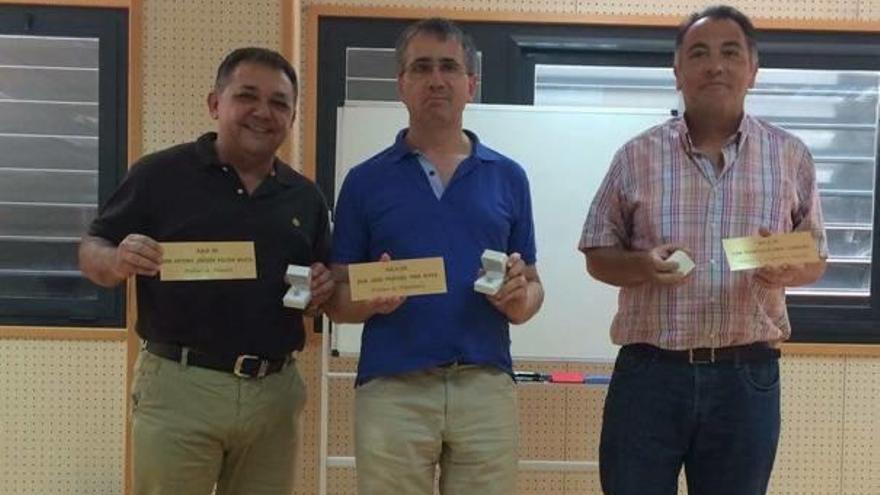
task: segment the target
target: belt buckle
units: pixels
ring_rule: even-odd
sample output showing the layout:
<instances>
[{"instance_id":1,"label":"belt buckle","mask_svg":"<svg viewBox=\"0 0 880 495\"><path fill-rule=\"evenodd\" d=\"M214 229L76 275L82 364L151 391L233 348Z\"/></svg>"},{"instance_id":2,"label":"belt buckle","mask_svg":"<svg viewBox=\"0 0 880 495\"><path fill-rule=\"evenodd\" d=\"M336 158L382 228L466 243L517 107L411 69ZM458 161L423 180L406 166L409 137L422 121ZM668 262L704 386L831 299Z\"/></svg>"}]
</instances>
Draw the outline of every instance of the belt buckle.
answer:
<instances>
[{"instance_id":1,"label":"belt buckle","mask_svg":"<svg viewBox=\"0 0 880 495\"><path fill-rule=\"evenodd\" d=\"M252 355L239 355L236 359L233 371L234 375L243 378L260 378L265 377L268 369L268 361L262 359L258 356ZM244 362L249 359L255 360L259 362L259 367L256 375L249 374L241 371Z\"/></svg>"},{"instance_id":2,"label":"belt buckle","mask_svg":"<svg viewBox=\"0 0 880 495\"><path fill-rule=\"evenodd\" d=\"M688 358L689 364L713 364L715 361L715 348L710 346L708 360L703 358L697 357L695 360L694 353L694 349L688 349Z\"/></svg>"}]
</instances>

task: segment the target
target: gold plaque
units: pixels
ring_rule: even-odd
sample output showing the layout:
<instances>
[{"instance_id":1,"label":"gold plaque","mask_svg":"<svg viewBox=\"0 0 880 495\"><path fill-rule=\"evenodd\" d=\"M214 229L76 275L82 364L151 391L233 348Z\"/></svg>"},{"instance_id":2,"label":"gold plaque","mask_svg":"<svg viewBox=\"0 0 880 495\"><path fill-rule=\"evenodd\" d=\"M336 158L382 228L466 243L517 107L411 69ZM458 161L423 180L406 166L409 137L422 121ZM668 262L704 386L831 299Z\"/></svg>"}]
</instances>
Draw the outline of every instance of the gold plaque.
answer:
<instances>
[{"instance_id":1,"label":"gold plaque","mask_svg":"<svg viewBox=\"0 0 880 495\"><path fill-rule=\"evenodd\" d=\"M165 281L229 280L236 279L255 279L257 275L254 243L249 240L239 242L167 242L161 243L163 251L163 260L160 270L160 280Z\"/></svg>"},{"instance_id":2,"label":"gold plaque","mask_svg":"<svg viewBox=\"0 0 880 495\"><path fill-rule=\"evenodd\" d=\"M432 294L441 294L447 292L444 262L440 256L433 258L426 258L354 264L348 265L349 275L349 281L352 301L366 300L381 297L410 296Z\"/></svg>"}]
</instances>

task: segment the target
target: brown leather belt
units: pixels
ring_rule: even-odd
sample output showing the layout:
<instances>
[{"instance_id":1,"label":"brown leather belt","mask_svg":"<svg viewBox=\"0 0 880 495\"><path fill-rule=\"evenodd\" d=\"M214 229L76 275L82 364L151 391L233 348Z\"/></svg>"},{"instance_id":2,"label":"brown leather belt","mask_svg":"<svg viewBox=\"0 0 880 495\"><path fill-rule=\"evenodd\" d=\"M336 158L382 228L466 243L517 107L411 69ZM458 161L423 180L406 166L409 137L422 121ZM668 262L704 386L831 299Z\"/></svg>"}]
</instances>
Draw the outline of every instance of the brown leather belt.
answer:
<instances>
[{"instance_id":1,"label":"brown leather belt","mask_svg":"<svg viewBox=\"0 0 880 495\"><path fill-rule=\"evenodd\" d=\"M694 364L710 364L718 362L751 362L777 359L781 356L779 349L771 347L766 341L746 345L714 348L699 348L684 350L669 350L646 344L631 344L623 346L622 351L658 356L659 359Z\"/></svg>"}]
</instances>

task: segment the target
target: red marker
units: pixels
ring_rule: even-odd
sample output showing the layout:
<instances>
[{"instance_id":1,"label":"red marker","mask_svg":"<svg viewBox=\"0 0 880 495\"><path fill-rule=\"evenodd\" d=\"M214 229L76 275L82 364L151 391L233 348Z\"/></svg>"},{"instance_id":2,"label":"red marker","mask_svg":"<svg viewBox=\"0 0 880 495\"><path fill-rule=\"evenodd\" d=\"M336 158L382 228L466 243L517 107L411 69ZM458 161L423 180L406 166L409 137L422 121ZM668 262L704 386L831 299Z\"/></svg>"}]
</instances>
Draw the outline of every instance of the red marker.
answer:
<instances>
[{"instance_id":1,"label":"red marker","mask_svg":"<svg viewBox=\"0 0 880 495\"><path fill-rule=\"evenodd\" d=\"M571 372L555 372L550 374L550 382L555 383L583 384L585 380L585 376L581 373Z\"/></svg>"}]
</instances>

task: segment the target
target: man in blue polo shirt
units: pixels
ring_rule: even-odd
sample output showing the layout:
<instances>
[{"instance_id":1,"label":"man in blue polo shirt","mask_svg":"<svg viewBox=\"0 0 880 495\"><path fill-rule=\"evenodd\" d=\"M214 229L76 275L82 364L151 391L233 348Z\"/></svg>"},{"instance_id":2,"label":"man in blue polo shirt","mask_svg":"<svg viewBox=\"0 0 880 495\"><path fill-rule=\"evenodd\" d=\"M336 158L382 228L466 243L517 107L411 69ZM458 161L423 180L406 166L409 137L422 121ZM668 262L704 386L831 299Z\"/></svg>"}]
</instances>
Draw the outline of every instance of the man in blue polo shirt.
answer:
<instances>
[{"instance_id":1,"label":"man in blue polo shirt","mask_svg":"<svg viewBox=\"0 0 880 495\"><path fill-rule=\"evenodd\" d=\"M482 145L475 134L462 129L462 110L476 92L475 49L470 39L455 25L441 18L416 23L405 30L396 44L399 93L409 112L409 128L400 132L392 146L351 170L343 184L337 204L332 260L337 289L327 311L337 322L365 322L356 389L356 449L359 495L432 495L437 464L440 468L441 494L508 495L515 492L517 473L517 422L516 393L512 377L508 323L524 323L540 309L544 294L535 266L535 242L528 180L520 165ZM351 263L439 256L444 259L448 293L406 298L388 298L352 303L346 268ZM504 285L496 296L486 296L473 290L485 248L510 254Z\"/></svg>"}]
</instances>

